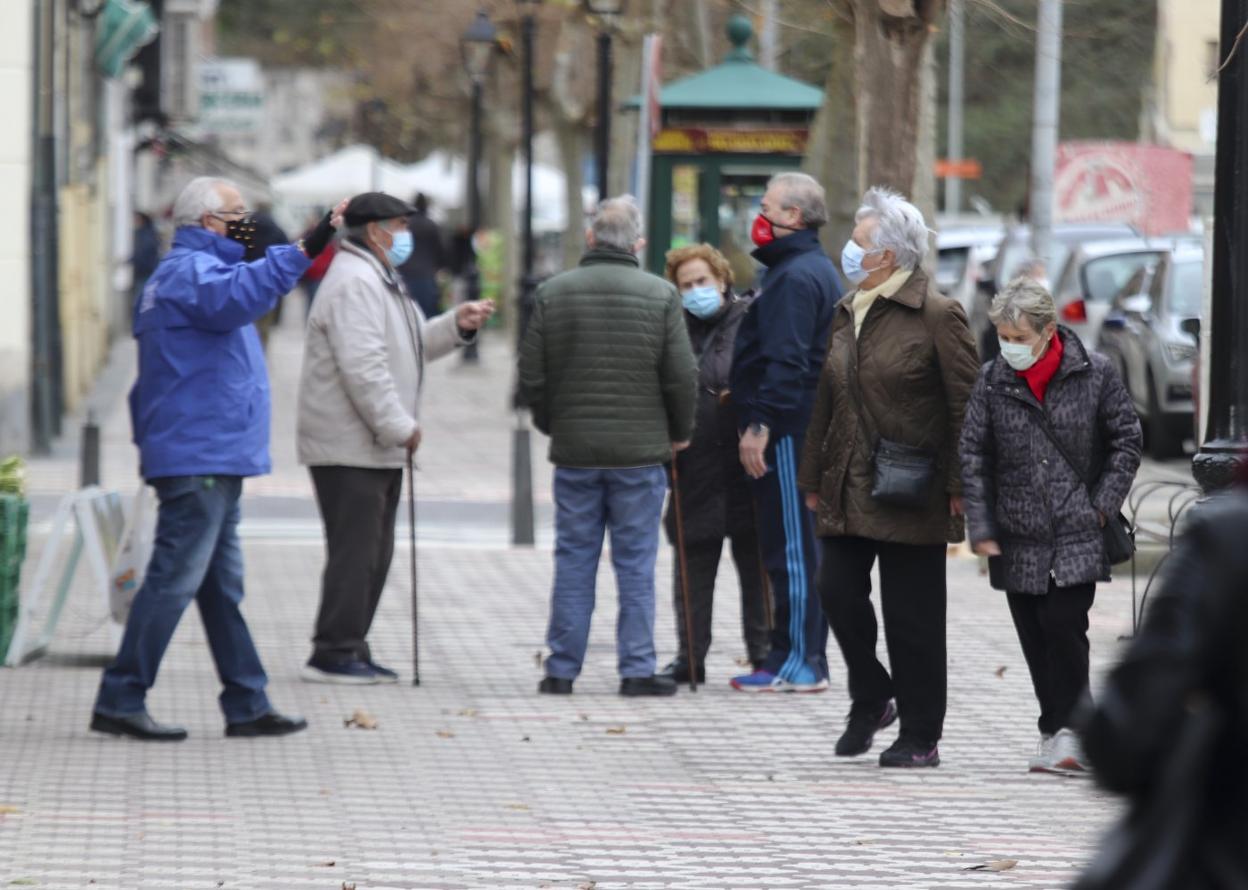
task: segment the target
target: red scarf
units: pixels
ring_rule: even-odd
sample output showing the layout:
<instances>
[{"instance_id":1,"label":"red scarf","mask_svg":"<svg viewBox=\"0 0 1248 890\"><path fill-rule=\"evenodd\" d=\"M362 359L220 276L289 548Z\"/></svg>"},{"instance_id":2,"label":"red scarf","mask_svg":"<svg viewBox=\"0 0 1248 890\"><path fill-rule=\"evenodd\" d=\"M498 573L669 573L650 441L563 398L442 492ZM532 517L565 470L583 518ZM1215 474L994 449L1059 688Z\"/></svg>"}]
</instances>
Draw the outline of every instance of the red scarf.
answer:
<instances>
[{"instance_id":1,"label":"red scarf","mask_svg":"<svg viewBox=\"0 0 1248 890\"><path fill-rule=\"evenodd\" d=\"M1043 403L1048 386L1055 375L1060 365L1064 349L1060 334L1056 334L1051 338L1049 346L1044 354L1032 367L1024 371L1017 372L1026 382L1038 401Z\"/></svg>"}]
</instances>

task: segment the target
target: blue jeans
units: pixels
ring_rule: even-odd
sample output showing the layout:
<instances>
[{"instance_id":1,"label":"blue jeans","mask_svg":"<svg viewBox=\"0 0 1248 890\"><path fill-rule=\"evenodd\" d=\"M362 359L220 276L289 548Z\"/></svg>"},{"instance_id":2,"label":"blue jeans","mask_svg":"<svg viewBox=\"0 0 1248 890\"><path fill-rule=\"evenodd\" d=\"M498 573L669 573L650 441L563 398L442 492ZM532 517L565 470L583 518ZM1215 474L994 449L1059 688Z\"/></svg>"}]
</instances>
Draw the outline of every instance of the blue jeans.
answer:
<instances>
[{"instance_id":1,"label":"blue jeans","mask_svg":"<svg viewBox=\"0 0 1248 890\"><path fill-rule=\"evenodd\" d=\"M622 469L581 469L557 467L553 476L556 511L555 575L547 641L551 654L546 663L547 676L574 680L580 673L585 656L595 598L596 577L605 531L610 530L613 567L616 575L619 603L617 627L618 671L623 678L653 676L656 660L654 641L655 597L655 569L659 540L660 515L667 488L666 474L661 466Z\"/></svg>"},{"instance_id":2,"label":"blue jeans","mask_svg":"<svg viewBox=\"0 0 1248 890\"><path fill-rule=\"evenodd\" d=\"M242 555L237 533L242 478L233 476L194 476L150 480L160 501L154 548L143 583L131 607L121 646L112 665L104 672L94 710L107 716L123 716L143 711L146 692L154 684L161 660L183 613L193 599L197 602L217 671L224 687L219 700L228 724L250 721L272 710L264 689L268 680L239 607L244 594Z\"/></svg>"}]
</instances>

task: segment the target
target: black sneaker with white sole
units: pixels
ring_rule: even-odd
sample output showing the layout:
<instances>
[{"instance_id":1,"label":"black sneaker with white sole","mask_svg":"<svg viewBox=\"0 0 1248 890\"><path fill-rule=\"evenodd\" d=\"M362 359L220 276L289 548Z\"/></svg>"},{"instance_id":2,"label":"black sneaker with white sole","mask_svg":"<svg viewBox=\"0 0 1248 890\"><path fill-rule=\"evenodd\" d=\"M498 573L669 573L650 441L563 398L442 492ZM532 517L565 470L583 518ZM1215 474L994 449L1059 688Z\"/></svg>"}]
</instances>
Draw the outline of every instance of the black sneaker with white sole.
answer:
<instances>
[{"instance_id":1,"label":"black sneaker with white sole","mask_svg":"<svg viewBox=\"0 0 1248 890\"><path fill-rule=\"evenodd\" d=\"M374 685L385 682L375 668L366 662L357 660L341 662L331 662L313 657L305 664L301 671L301 679L307 682L341 685Z\"/></svg>"}]
</instances>

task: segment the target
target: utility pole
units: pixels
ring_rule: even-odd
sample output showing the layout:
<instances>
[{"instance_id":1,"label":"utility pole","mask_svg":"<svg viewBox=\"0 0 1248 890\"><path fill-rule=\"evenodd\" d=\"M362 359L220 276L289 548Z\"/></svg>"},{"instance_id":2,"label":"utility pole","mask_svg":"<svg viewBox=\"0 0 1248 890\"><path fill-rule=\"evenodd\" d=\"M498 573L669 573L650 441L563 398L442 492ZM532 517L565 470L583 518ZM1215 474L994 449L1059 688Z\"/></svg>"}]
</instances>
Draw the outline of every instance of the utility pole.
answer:
<instances>
[{"instance_id":1,"label":"utility pole","mask_svg":"<svg viewBox=\"0 0 1248 890\"><path fill-rule=\"evenodd\" d=\"M964 156L964 77L965 55L965 13L964 0L949 0L948 12L949 28L948 115L947 128L947 159L952 162L962 161ZM945 213L951 216L960 212L962 197L962 179L958 176L948 176L945 180Z\"/></svg>"},{"instance_id":2,"label":"utility pole","mask_svg":"<svg viewBox=\"0 0 1248 890\"><path fill-rule=\"evenodd\" d=\"M1052 234L1054 199L1054 177L1059 127L1062 28L1062 0L1038 0L1038 8L1031 176L1030 215L1032 249L1035 256L1047 266L1052 256Z\"/></svg>"},{"instance_id":3,"label":"utility pole","mask_svg":"<svg viewBox=\"0 0 1248 890\"><path fill-rule=\"evenodd\" d=\"M1238 463L1248 455L1248 323L1248 196L1245 191L1248 186L1248 60L1236 37L1248 14L1248 0L1222 0L1220 55L1224 67L1219 74L1211 296L1209 317L1203 320L1202 337L1209 339L1209 391L1201 396L1208 404L1207 433L1193 464L1193 475L1207 493L1226 487L1232 482Z\"/></svg>"},{"instance_id":4,"label":"utility pole","mask_svg":"<svg viewBox=\"0 0 1248 890\"><path fill-rule=\"evenodd\" d=\"M777 12L778 0L763 0L760 8L759 47L760 53L759 62L762 67L768 70L776 71L778 67L778 25Z\"/></svg>"}]
</instances>

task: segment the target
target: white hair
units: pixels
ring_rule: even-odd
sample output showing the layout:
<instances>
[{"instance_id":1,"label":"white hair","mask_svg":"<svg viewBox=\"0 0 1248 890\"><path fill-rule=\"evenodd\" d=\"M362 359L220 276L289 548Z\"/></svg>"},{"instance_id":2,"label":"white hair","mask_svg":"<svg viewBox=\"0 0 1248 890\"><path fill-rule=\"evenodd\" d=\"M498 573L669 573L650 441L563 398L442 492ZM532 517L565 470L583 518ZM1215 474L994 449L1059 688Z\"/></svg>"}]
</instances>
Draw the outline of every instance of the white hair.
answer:
<instances>
[{"instance_id":1,"label":"white hair","mask_svg":"<svg viewBox=\"0 0 1248 890\"><path fill-rule=\"evenodd\" d=\"M921 211L897 192L885 187L876 186L867 191L855 216L856 223L874 219L877 223L873 236L873 246L879 249L892 251L897 266L902 269L912 270L919 266L928 250L930 232Z\"/></svg>"},{"instance_id":2,"label":"white hair","mask_svg":"<svg viewBox=\"0 0 1248 890\"><path fill-rule=\"evenodd\" d=\"M995 326L1003 323L1020 328L1019 322L1025 318L1034 331L1041 332L1050 324L1057 321L1057 312L1053 297L1043 285L1031 277L1020 276L1013 279L993 300L989 313L989 320Z\"/></svg>"},{"instance_id":3,"label":"white hair","mask_svg":"<svg viewBox=\"0 0 1248 890\"><path fill-rule=\"evenodd\" d=\"M234 183L222 178L205 176L193 179L184 188L175 201L172 214L175 227L190 226L200 226L204 215L218 212L223 209L224 201L221 194L222 188L237 188Z\"/></svg>"},{"instance_id":4,"label":"white hair","mask_svg":"<svg viewBox=\"0 0 1248 890\"><path fill-rule=\"evenodd\" d=\"M632 252L643 235L643 220L641 210L635 198L631 194L605 200L599 204L592 221L591 226L595 245Z\"/></svg>"},{"instance_id":5,"label":"white hair","mask_svg":"<svg viewBox=\"0 0 1248 890\"><path fill-rule=\"evenodd\" d=\"M805 226L811 229L816 229L827 223L829 217L824 188L810 175L798 172L784 172L772 176L768 183L768 190L775 189L779 192L781 209L797 209Z\"/></svg>"}]
</instances>

